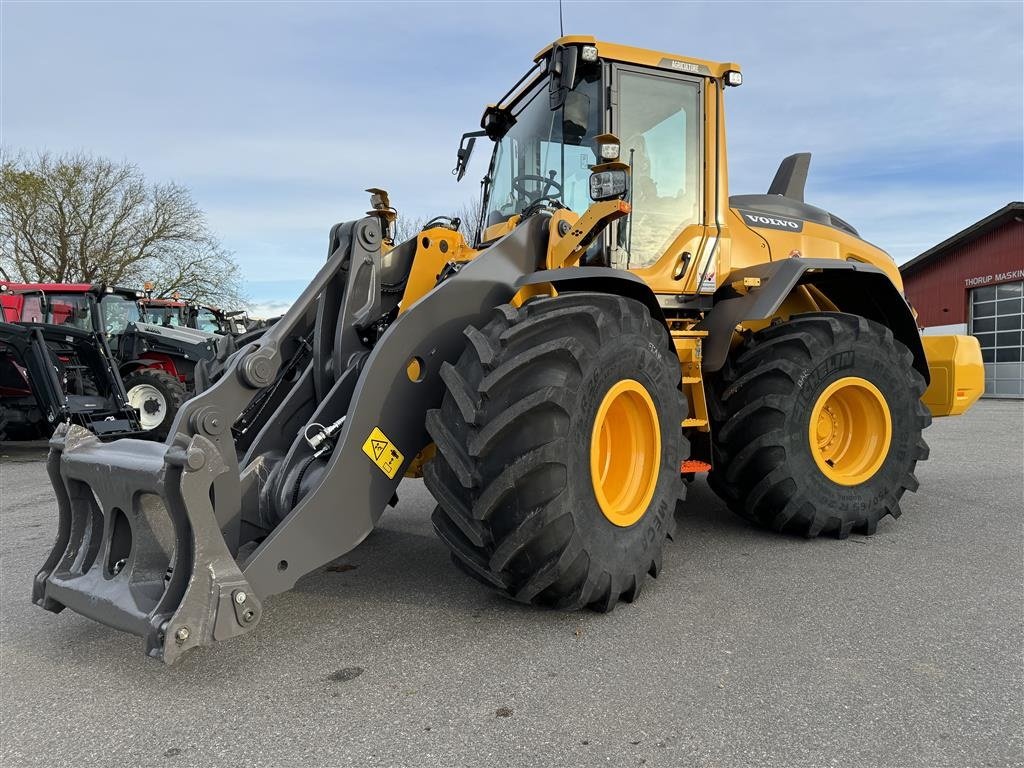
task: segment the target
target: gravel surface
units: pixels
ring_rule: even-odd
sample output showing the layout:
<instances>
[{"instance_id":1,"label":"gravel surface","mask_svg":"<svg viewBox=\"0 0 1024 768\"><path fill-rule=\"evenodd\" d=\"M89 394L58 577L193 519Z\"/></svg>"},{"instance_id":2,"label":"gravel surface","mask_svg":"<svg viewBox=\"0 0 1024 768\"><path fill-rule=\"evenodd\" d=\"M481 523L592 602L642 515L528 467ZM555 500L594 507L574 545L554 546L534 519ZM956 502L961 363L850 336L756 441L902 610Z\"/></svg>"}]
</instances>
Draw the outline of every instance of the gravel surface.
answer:
<instances>
[{"instance_id":1,"label":"gravel surface","mask_svg":"<svg viewBox=\"0 0 1024 768\"><path fill-rule=\"evenodd\" d=\"M502 600L456 571L428 523L433 502L419 481L404 482L400 501L366 542L334 565L304 577L293 591L269 599L261 626L248 636L190 653L173 669L143 657L141 641L71 613L51 614L30 605L30 584L52 541L56 514L40 448L0 448L0 764L47 766L576 766L999 766L1024 764L1024 510L1024 403L985 401L964 417L937 421L927 432L933 458L919 467L920 492L905 497L901 519L884 521L875 536L805 541L757 531L726 511L702 480L692 487L676 541L667 545L662 577L647 583L640 599L609 614L542 612Z\"/></svg>"}]
</instances>

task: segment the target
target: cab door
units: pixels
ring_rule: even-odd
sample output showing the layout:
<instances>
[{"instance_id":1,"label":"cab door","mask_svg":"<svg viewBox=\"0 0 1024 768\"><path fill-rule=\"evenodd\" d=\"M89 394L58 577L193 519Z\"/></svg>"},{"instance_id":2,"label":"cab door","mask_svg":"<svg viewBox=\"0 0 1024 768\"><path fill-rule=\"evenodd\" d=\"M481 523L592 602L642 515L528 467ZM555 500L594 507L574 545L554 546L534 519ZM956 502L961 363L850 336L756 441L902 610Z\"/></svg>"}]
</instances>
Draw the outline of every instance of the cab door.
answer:
<instances>
[{"instance_id":1,"label":"cab door","mask_svg":"<svg viewBox=\"0 0 1024 768\"><path fill-rule=\"evenodd\" d=\"M612 266L632 270L648 282L656 292L683 293L685 275L696 262L701 262L709 244L704 183L704 79L672 71L613 64L609 102L612 131L620 138L622 149L621 160L631 165L630 216L615 223L612 234Z\"/></svg>"}]
</instances>

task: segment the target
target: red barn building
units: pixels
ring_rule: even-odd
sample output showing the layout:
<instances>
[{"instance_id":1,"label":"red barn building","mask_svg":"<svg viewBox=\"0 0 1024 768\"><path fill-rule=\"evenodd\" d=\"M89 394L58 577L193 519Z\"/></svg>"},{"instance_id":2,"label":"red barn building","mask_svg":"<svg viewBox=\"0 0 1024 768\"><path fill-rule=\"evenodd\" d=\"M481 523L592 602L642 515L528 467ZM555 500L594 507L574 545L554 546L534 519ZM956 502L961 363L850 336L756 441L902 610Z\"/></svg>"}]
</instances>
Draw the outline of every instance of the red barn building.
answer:
<instances>
[{"instance_id":1,"label":"red barn building","mask_svg":"<svg viewBox=\"0 0 1024 768\"><path fill-rule=\"evenodd\" d=\"M970 333L979 339L985 364L986 396L1024 398L1024 345L1022 339L1024 314L1024 202L1013 202L968 227L901 266L907 298L918 313L918 323L926 333Z\"/></svg>"}]
</instances>

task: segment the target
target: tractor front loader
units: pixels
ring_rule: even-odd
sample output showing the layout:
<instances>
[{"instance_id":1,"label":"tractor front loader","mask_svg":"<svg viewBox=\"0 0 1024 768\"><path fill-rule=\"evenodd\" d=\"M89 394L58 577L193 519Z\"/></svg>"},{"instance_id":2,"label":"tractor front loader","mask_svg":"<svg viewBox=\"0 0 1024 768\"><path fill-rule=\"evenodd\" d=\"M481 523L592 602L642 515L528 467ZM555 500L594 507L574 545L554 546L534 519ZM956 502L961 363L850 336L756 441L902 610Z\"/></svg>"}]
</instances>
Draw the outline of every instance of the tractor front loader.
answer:
<instances>
[{"instance_id":1,"label":"tractor front loader","mask_svg":"<svg viewBox=\"0 0 1024 768\"><path fill-rule=\"evenodd\" d=\"M10 283L0 283L0 304L4 322L0 322L0 438L32 439L51 435L56 425L63 422L75 423L106 439L134 435L141 431L137 413L131 406L105 335L83 322L58 324L46 321L46 293L30 286L12 290Z\"/></svg>"},{"instance_id":2,"label":"tractor front loader","mask_svg":"<svg viewBox=\"0 0 1024 768\"><path fill-rule=\"evenodd\" d=\"M865 241L843 220L802 200L809 156L787 157L767 195L728 196L723 92L742 81L738 67L576 37L558 39L460 143L456 172L460 179L478 138L494 142L475 241L465 241L455 220L437 220L404 244L390 239L396 214L383 190L371 190L371 212L331 229L327 262L286 315L256 338L218 361L205 389L181 405L165 443L124 439L105 444L75 425L58 428L50 444L49 469L59 508L58 537L34 584L33 601L54 613L67 608L144 638L147 653L171 664L187 649L247 633L259 625L265 599L355 547L369 534L405 476L422 476L437 502L432 525L462 571L513 599L539 606L606 610L637 596L648 574L656 576L689 479L701 471L731 509L759 526L799 535L871 533L917 485L913 469L928 453L921 433L932 417L964 412L982 392L980 349L969 336L922 342L891 257Z\"/></svg>"},{"instance_id":3,"label":"tractor front loader","mask_svg":"<svg viewBox=\"0 0 1024 768\"><path fill-rule=\"evenodd\" d=\"M63 422L74 423L103 438L125 437L141 432L136 412L129 405L109 351L91 333L73 328L60 329L42 324L0 322L0 439L36 439L51 435L55 425Z\"/></svg>"},{"instance_id":4,"label":"tractor front loader","mask_svg":"<svg viewBox=\"0 0 1024 768\"><path fill-rule=\"evenodd\" d=\"M139 300L143 295L141 291L103 284L83 283L18 283L0 282L0 296L7 319L41 324L50 328L45 333L60 343L63 332L76 349L60 356L72 371L84 372L87 395L108 391L115 400L127 393L127 401L121 404L132 414L131 420L135 427L160 440L167 435L178 406L197 386L197 366L235 348L233 340L196 329L157 326L142 322ZM79 358L104 361L100 367L74 364ZM82 394L80 385L73 394Z\"/></svg>"}]
</instances>

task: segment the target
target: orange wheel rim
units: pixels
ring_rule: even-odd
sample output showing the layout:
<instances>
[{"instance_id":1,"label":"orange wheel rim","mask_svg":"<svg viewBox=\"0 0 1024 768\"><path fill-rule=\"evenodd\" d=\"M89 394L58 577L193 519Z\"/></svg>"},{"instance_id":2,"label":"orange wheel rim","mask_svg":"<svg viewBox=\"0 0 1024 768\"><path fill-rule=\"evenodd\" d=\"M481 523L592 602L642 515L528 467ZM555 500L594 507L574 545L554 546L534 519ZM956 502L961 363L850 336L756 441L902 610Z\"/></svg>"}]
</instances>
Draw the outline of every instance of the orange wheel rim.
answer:
<instances>
[{"instance_id":1,"label":"orange wheel rim","mask_svg":"<svg viewBox=\"0 0 1024 768\"><path fill-rule=\"evenodd\" d=\"M597 412L592 430L590 456L591 476L594 493L602 512L609 521L620 527L630 527L644 515L653 497L659 473L661 453L661 440L658 413L650 394L637 380L626 379L618 382L607 392Z\"/></svg>"},{"instance_id":2,"label":"orange wheel rim","mask_svg":"<svg viewBox=\"0 0 1024 768\"><path fill-rule=\"evenodd\" d=\"M846 486L859 485L874 476L883 464L888 454L892 437L892 419L885 397L875 385L862 377L845 377L830 384L819 396L812 410L808 430L811 454L820 470L833 482Z\"/></svg>"}]
</instances>

